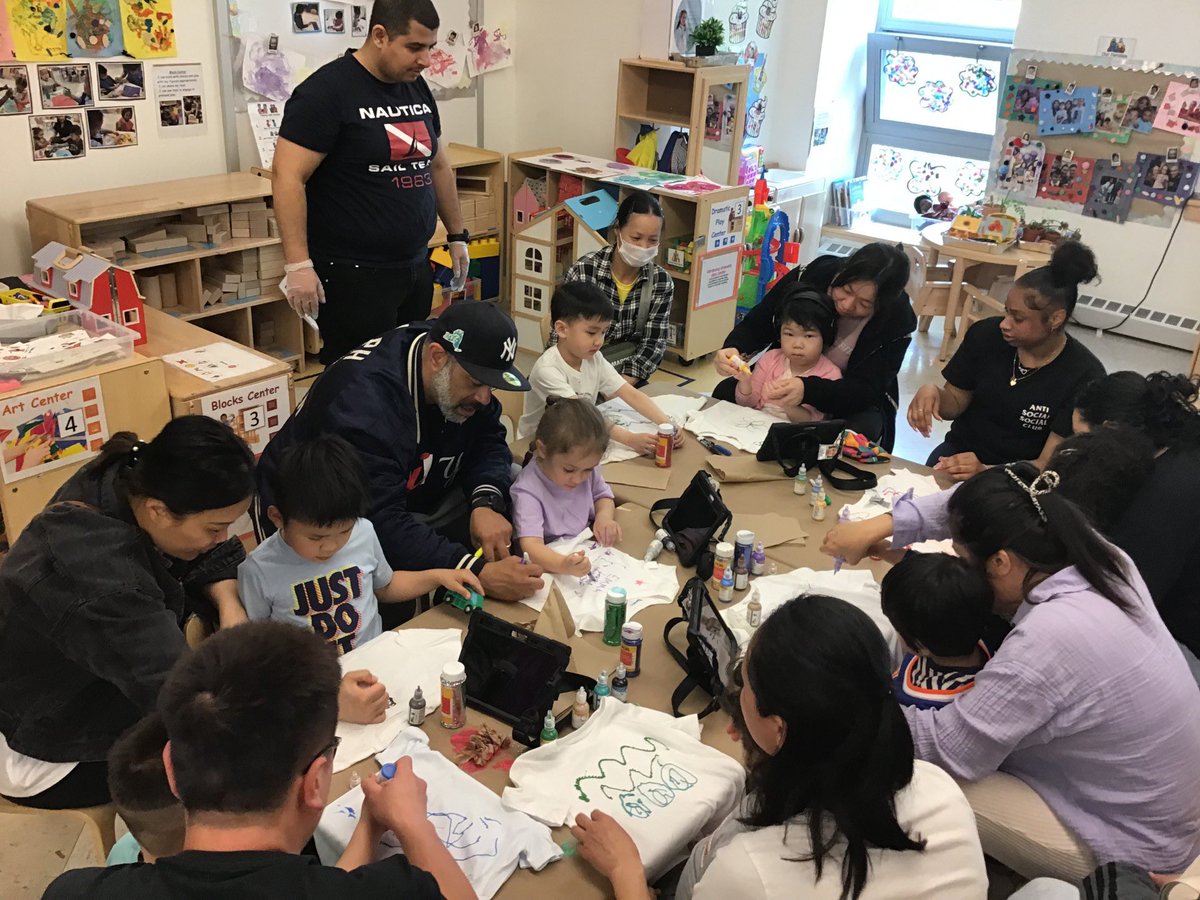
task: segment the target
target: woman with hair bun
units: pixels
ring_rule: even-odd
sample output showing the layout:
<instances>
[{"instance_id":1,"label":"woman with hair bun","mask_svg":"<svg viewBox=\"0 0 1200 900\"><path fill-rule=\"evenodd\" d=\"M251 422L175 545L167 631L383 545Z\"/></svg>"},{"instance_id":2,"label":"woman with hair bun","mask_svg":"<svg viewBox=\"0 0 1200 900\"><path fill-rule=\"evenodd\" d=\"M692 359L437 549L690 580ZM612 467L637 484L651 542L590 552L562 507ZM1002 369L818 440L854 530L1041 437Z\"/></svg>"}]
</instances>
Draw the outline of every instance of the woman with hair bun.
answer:
<instances>
[{"instance_id":1,"label":"woman with hair bun","mask_svg":"<svg viewBox=\"0 0 1200 900\"><path fill-rule=\"evenodd\" d=\"M956 480L965 480L989 465L1028 459L1043 467L1061 438L1070 435L1075 397L1083 387L1106 374L1100 360L1064 330L1078 299L1078 286L1099 276L1095 256L1086 245L1073 241L1058 245L1048 266L1030 271L1018 279L1006 297L1006 315L974 323L944 370L945 385L928 384L919 389L908 408L908 424L928 438L934 420L954 420L946 439L931 453L927 462Z\"/></svg>"},{"instance_id":2,"label":"woman with hair bun","mask_svg":"<svg viewBox=\"0 0 1200 900\"><path fill-rule=\"evenodd\" d=\"M1140 489L1127 489L1123 514L1111 531L1111 539L1134 560L1168 629L1181 646L1194 677L1200 682L1200 410L1196 409L1197 385L1185 376L1159 372L1144 376L1133 371L1116 372L1088 385L1077 398L1073 424L1077 432L1097 432L1109 429L1133 430L1146 436L1155 447L1154 469Z\"/></svg>"}]
</instances>

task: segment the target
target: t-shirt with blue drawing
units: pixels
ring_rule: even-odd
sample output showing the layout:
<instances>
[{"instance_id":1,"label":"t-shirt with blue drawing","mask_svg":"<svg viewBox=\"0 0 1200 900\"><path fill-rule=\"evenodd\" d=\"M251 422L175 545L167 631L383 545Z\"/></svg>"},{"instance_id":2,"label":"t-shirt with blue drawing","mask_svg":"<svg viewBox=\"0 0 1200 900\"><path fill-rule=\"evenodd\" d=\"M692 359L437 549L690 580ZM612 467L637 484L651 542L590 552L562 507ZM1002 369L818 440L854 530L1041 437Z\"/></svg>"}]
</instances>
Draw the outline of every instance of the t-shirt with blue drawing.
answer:
<instances>
[{"instance_id":1,"label":"t-shirt with blue drawing","mask_svg":"<svg viewBox=\"0 0 1200 900\"><path fill-rule=\"evenodd\" d=\"M370 520L363 518L357 520L346 545L327 561L310 561L302 558L283 539L281 532L277 532L261 544L239 567L238 580L239 592L249 618L281 621L309 628L344 653L380 634L381 628L376 592L391 583L393 575Z\"/></svg>"}]
</instances>

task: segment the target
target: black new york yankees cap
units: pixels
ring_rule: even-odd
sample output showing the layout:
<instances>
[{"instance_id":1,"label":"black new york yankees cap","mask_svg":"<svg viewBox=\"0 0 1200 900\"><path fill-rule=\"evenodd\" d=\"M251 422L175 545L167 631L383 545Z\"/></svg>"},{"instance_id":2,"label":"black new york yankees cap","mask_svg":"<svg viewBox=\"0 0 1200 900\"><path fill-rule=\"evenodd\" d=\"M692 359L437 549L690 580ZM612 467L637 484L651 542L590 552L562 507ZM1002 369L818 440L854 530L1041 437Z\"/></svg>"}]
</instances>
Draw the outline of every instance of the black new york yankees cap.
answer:
<instances>
[{"instance_id":1,"label":"black new york yankees cap","mask_svg":"<svg viewBox=\"0 0 1200 900\"><path fill-rule=\"evenodd\" d=\"M528 391L530 386L526 378L514 365L517 349L517 329L512 319L492 303L464 300L450 306L433 323L431 335L474 379L495 389L521 391Z\"/></svg>"}]
</instances>

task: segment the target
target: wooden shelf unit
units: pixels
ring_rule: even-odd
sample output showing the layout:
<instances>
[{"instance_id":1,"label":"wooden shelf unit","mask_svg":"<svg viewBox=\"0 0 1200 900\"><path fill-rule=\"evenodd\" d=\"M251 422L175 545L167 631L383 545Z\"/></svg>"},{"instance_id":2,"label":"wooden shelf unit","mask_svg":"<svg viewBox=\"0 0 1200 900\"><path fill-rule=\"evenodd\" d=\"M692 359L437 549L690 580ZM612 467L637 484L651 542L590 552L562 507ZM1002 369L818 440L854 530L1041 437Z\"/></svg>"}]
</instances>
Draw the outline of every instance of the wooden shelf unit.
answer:
<instances>
[{"instance_id":1,"label":"wooden shelf unit","mask_svg":"<svg viewBox=\"0 0 1200 900\"><path fill-rule=\"evenodd\" d=\"M260 170L177 180L29 200L26 209L32 244L35 249L54 239L74 248L87 244L90 236L126 226L132 234L201 206L271 199L272 188L269 171ZM306 373L306 326L289 308L283 295L273 284L256 295L234 303L221 302L201 309L202 286L201 261L247 250L280 245L279 237L233 238L219 245L190 243L186 249L150 255L127 253L114 260L118 265L150 275L173 275L180 306L163 311L185 321L201 320L206 330L289 362L300 376ZM492 151L451 143L443 147L456 174L465 223L473 238L501 238L504 189L504 157ZM256 341L256 334L268 320L274 333L265 345ZM444 245L446 232L440 220L429 247Z\"/></svg>"},{"instance_id":2,"label":"wooden shelf unit","mask_svg":"<svg viewBox=\"0 0 1200 900\"><path fill-rule=\"evenodd\" d=\"M521 349L540 353L550 326L549 313L551 295L575 259L604 245L612 235L577 226L573 240L559 239L557 221L551 223L549 240L535 236L544 231L546 214L562 215L561 204L555 204L561 174L535 162L550 153L562 152L561 146L511 154L508 159L509 175L508 223L510 230L508 253L510 281L511 313L517 322ZM711 215L713 206L744 199L749 213L749 190L744 186L731 186L697 196L683 195L659 187L648 190L662 203L665 219L658 262L673 277L675 288L671 319L677 333L681 326L683 337L667 348L687 362L719 349L733 326L736 307L736 290L731 290L731 298L697 308L696 303L701 287L701 279L694 277L700 257L708 250ZM517 223L514 218L513 198L528 178L546 178L548 209L529 221ZM686 273L666 265L666 248L673 237L694 241L694 263ZM582 177L583 193L607 190L620 202L637 189L602 179Z\"/></svg>"},{"instance_id":3,"label":"wooden shelf unit","mask_svg":"<svg viewBox=\"0 0 1200 900\"><path fill-rule=\"evenodd\" d=\"M701 175L705 149L729 152L728 170L707 172L708 177L735 185L739 176L751 66L746 65L689 67L674 60L627 58L620 60L619 68L614 148L631 147L640 123L686 129L689 133L688 155L685 175ZM734 94L735 112L728 149L723 143L704 139L709 90L726 88Z\"/></svg>"}]
</instances>

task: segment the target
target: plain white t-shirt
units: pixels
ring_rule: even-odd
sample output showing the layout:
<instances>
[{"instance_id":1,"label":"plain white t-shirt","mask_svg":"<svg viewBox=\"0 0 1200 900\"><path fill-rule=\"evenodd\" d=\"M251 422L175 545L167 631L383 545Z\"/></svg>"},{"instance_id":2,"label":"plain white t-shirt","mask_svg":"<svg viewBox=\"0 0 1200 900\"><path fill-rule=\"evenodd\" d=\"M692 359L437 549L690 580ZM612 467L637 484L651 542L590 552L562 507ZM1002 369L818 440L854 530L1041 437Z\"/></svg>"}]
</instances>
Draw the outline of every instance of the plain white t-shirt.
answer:
<instances>
[{"instance_id":1,"label":"plain white t-shirt","mask_svg":"<svg viewBox=\"0 0 1200 900\"><path fill-rule=\"evenodd\" d=\"M0 795L19 798L32 797L48 789L66 778L76 766L76 762L58 763L43 761L17 752L9 746L3 734L0 734Z\"/></svg>"},{"instance_id":2,"label":"plain white t-shirt","mask_svg":"<svg viewBox=\"0 0 1200 900\"><path fill-rule=\"evenodd\" d=\"M609 399L627 383L600 351L588 359L583 359L579 370L574 369L563 358L556 343L546 350L534 365L529 374L530 389L525 398L524 412L519 422L517 437L522 440L533 436L545 410L547 397L562 398L583 397L594 403L600 393Z\"/></svg>"},{"instance_id":3,"label":"plain white t-shirt","mask_svg":"<svg viewBox=\"0 0 1200 900\"><path fill-rule=\"evenodd\" d=\"M973 811L958 785L946 772L931 763L916 760L912 782L896 796L897 820L911 837L928 841L924 851L869 850L870 871L860 900L985 900L988 882ZM676 900L723 900L732 896L744 900L779 900L801 896L808 900L838 900L841 893L841 856L826 857L819 882L815 880L815 865L810 861L797 861L812 852L805 820L801 816L788 825L749 830L738 822L733 813L719 829L695 847L680 880Z\"/></svg>"}]
</instances>

